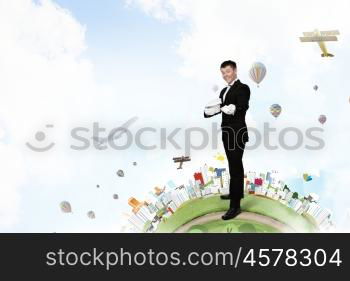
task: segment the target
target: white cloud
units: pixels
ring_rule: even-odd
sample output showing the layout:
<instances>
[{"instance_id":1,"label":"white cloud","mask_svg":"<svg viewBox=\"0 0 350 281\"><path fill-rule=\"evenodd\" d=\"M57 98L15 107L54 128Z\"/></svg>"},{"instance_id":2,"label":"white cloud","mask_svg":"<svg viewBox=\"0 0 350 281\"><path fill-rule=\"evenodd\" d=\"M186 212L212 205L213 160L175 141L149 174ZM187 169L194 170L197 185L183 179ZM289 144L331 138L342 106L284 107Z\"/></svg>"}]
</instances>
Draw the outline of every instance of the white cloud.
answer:
<instances>
[{"instance_id":1,"label":"white cloud","mask_svg":"<svg viewBox=\"0 0 350 281\"><path fill-rule=\"evenodd\" d=\"M0 192L0 226L7 226L12 224L18 221L18 211L20 203L20 197L17 188L19 185L23 183L24 172L22 160L20 153L12 146L0 143L0 169L1 173Z\"/></svg>"},{"instance_id":2,"label":"white cloud","mask_svg":"<svg viewBox=\"0 0 350 281\"><path fill-rule=\"evenodd\" d=\"M166 22L170 22L176 20L182 19L187 13L189 8L190 2L187 3L183 1L179 0L126 0L125 3L127 7L131 7L136 6L141 8L143 12L154 17L159 20Z\"/></svg>"},{"instance_id":3,"label":"white cloud","mask_svg":"<svg viewBox=\"0 0 350 281\"><path fill-rule=\"evenodd\" d=\"M86 115L91 103L91 93L94 88L92 64L80 56L86 48L84 38L85 28L73 18L70 13L49 0L43 0L38 3L28 0L5 1L0 0L0 32L1 36L0 53L0 76L2 77L0 87L0 123L4 124L3 137L0 141L0 167L1 173L0 196L0 226L9 227L18 221L21 197L18 189L31 185L48 185L54 181L56 185L66 180L77 163L61 150L46 156L29 151L24 145L38 130L42 130L46 133L51 130L55 132L49 136L59 143L66 142L67 128L76 121L78 117ZM45 124L54 124L54 128L46 130Z\"/></svg>"}]
</instances>

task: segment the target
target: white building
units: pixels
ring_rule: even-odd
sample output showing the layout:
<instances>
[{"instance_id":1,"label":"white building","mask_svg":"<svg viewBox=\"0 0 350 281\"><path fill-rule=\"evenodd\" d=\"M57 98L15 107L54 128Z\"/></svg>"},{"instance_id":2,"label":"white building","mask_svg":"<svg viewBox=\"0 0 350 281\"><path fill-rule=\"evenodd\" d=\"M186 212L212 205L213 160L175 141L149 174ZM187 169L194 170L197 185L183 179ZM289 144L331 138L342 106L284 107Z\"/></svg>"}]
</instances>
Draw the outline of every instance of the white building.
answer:
<instances>
[{"instance_id":1,"label":"white building","mask_svg":"<svg viewBox=\"0 0 350 281\"><path fill-rule=\"evenodd\" d=\"M229 194L229 188L227 187L223 188L221 188L220 191L221 194Z\"/></svg>"},{"instance_id":2,"label":"white building","mask_svg":"<svg viewBox=\"0 0 350 281\"><path fill-rule=\"evenodd\" d=\"M291 191L290 191L286 194L285 198L286 202L289 202L291 200L294 193Z\"/></svg>"},{"instance_id":3,"label":"white building","mask_svg":"<svg viewBox=\"0 0 350 281\"><path fill-rule=\"evenodd\" d=\"M212 185L214 186L221 187L221 179L218 177L214 177L213 180L213 184Z\"/></svg>"},{"instance_id":4,"label":"white building","mask_svg":"<svg viewBox=\"0 0 350 281\"><path fill-rule=\"evenodd\" d=\"M213 194L216 194L220 193L220 187L218 186L213 186L212 185L211 190Z\"/></svg>"},{"instance_id":5,"label":"white building","mask_svg":"<svg viewBox=\"0 0 350 281\"><path fill-rule=\"evenodd\" d=\"M169 209L170 208L174 213L178 207L177 208L176 203L175 205L173 201L170 201L168 205Z\"/></svg>"},{"instance_id":6,"label":"white building","mask_svg":"<svg viewBox=\"0 0 350 281\"><path fill-rule=\"evenodd\" d=\"M158 209L160 210L164 208L165 206L162 202L161 200L157 200L155 204Z\"/></svg>"},{"instance_id":7,"label":"white building","mask_svg":"<svg viewBox=\"0 0 350 281\"><path fill-rule=\"evenodd\" d=\"M325 220L329 219L331 215L331 213L329 209L323 208L321 207L319 212L317 214L315 218L318 224L323 224L321 223L325 221Z\"/></svg>"},{"instance_id":8,"label":"white building","mask_svg":"<svg viewBox=\"0 0 350 281\"><path fill-rule=\"evenodd\" d=\"M147 221L145 221L135 214L133 214L128 218L128 222L135 227L138 231L139 232L143 231L143 228L146 222Z\"/></svg>"},{"instance_id":9,"label":"white building","mask_svg":"<svg viewBox=\"0 0 350 281\"><path fill-rule=\"evenodd\" d=\"M187 193L189 194L190 199L198 198L197 197L197 196L193 187L191 186L187 186L186 189L187 189Z\"/></svg>"},{"instance_id":10,"label":"white building","mask_svg":"<svg viewBox=\"0 0 350 281\"><path fill-rule=\"evenodd\" d=\"M209 173L208 168L207 164L206 163L200 170L203 178L204 184L208 183L209 182L208 171Z\"/></svg>"},{"instance_id":11,"label":"white building","mask_svg":"<svg viewBox=\"0 0 350 281\"><path fill-rule=\"evenodd\" d=\"M289 202L289 206L293 209L298 213L301 214L302 212L301 205L302 207L302 202L298 199L296 199L292 198Z\"/></svg>"},{"instance_id":12,"label":"white building","mask_svg":"<svg viewBox=\"0 0 350 281\"><path fill-rule=\"evenodd\" d=\"M247 174L247 178L250 182L254 182L254 180L256 177L256 173L254 172L248 172Z\"/></svg>"},{"instance_id":13,"label":"white building","mask_svg":"<svg viewBox=\"0 0 350 281\"><path fill-rule=\"evenodd\" d=\"M150 221L148 220L152 221L155 215L151 213L147 207L146 206L142 206L137 212L136 215L145 222Z\"/></svg>"},{"instance_id":14,"label":"white building","mask_svg":"<svg viewBox=\"0 0 350 281\"><path fill-rule=\"evenodd\" d=\"M230 178L229 173L226 169L225 171L222 171L222 187L225 188L229 188L229 186Z\"/></svg>"}]
</instances>

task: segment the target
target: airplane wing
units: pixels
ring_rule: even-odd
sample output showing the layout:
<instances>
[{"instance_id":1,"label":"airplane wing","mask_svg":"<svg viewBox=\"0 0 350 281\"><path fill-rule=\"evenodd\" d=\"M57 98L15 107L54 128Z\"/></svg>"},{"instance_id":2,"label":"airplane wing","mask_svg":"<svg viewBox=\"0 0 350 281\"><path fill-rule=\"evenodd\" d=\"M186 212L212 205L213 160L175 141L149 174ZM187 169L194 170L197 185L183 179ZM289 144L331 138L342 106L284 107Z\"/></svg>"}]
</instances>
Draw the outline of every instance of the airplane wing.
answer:
<instances>
[{"instance_id":1,"label":"airplane wing","mask_svg":"<svg viewBox=\"0 0 350 281\"><path fill-rule=\"evenodd\" d=\"M334 41L338 41L337 37L335 36L314 36L312 37L300 37L300 41L303 42L317 42Z\"/></svg>"},{"instance_id":2,"label":"airplane wing","mask_svg":"<svg viewBox=\"0 0 350 281\"><path fill-rule=\"evenodd\" d=\"M303 34L305 37L309 37L314 36L314 32L303 32Z\"/></svg>"},{"instance_id":3,"label":"airplane wing","mask_svg":"<svg viewBox=\"0 0 350 281\"><path fill-rule=\"evenodd\" d=\"M320 31L320 34L323 36L331 36L340 35L339 31L337 30L332 30L328 31Z\"/></svg>"}]
</instances>

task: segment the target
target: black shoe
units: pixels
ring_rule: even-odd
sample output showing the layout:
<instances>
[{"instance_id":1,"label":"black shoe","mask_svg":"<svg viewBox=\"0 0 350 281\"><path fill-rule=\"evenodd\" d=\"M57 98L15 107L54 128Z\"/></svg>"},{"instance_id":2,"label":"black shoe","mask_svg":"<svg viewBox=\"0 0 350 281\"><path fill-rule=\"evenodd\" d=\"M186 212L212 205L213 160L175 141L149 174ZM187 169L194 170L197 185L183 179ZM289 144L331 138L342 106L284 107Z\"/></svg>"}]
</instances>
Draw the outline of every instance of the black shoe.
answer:
<instances>
[{"instance_id":1,"label":"black shoe","mask_svg":"<svg viewBox=\"0 0 350 281\"><path fill-rule=\"evenodd\" d=\"M239 208L230 208L222 217L223 220L227 220L231 219L235 217L239 214L241 213L241 209Z\"/></svg>"},{"instance_id":2,"label":"black shoe","mask_svg":"<svg viewBox=\"0 0 350 281\"><path fill-rule=\"evenodd\" d=\"M220 198L224 200L228 200L231 199L229 194L225 194L227 195L220 195Z\"/></svg>"}]
</instances>

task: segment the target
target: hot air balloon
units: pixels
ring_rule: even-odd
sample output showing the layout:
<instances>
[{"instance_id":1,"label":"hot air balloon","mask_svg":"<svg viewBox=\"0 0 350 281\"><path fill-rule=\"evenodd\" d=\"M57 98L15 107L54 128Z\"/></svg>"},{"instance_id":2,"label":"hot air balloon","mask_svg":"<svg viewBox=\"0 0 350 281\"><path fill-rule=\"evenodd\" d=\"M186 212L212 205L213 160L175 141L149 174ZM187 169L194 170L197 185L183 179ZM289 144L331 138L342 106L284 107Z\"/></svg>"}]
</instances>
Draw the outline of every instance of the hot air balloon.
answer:
<instances>
[{"instance_id":1,"label":"hot air balloon","mask_svg":"<svg viewBox=\"0 0 350 281\"><path fill-rule=\"evenodd\" d=\"M274 104L273 105L272 104L270 108L270 112L276 119L280 114L282 109L280 105L278 104Z\"/></svg>"},{"instance_id":2,"label":"hot air balloon","mask_svg":"<svg viewBox=\"0 0 350 281\"><path fill-rule=\"evenodd\" d=\"M307 182L312 180L312 178L309 174L305 173L303 175L303 179Z\"/></svg>"},{"instance_id":3,"label":"hot air balloon","mask_svg":"<svg viewBox=\"0 0 350 281\"><path fill-rule=\"evenodd\" d=\"M123 170L119 170L118 169L117 174L119 177L124 177L124 173Z\"/></svg>"},{"instance_id":4,"label":"hot air balloon","mask_svg":"<svg viewBox=\"0 0 350 281\"><path fill-rule=\"evenodd\" d=\"M93 211L89 211L87 214L87 216L91 219L95 219L95 213Z\"/></svg>"},{"instance_id":5,"label":"hot air balloon","mask_svg":"<svg viewBox=\"0 0 350 281\"><path fill-rule=\"evenodd\" d=\"M327 118L325 115L320 115L318 119L318 120L322 125L326 122Z\"/></svg>"},{"instance_id":6,"label":"hot air balloon","mask_svg":"<svg viewBox=\"0 0 350 281\"><path fill-rule=\"evenodd\" d=\"M312 88L316 91L317 91L319 87L317 86L319 85L316 85Z\"/></svg>"},{"instance_id":7,"label":"hot air balloon","mask_svg":"<svg viewBox=\"0 0 350 281\"><path fill-rule=\"evenodd\" d=\"M119 198L118 194L113 194L113 199L118 199Z\"/></svg>"},{"instance_id":8,"label":"hot air balloon","mask_svg":"<svg viewBox=\"0 0 350 281\"><path fill-rule=\"evenodd\" d=\"M136 166L137 164L137 162L133 162L133 165Z\"/></svg>"},{"instance_id":9,"label":"hot air balloon","mask_svg":"<svg viewBox=\"0 0 350 281\"><path fill-rule=\"evenodd\" d=\"M266 68L264 64L259 62L255 62L251 67L249 73L250 77L253 81L257 83L257 84L259 88L259 85L262 81L264 78L266 74Z\"/></svg>"},{"instance_id":10,"label":"hot air balloon","mask_svg":"<svg viewBox=\"0 0 350 281\"><path fill-rule=\"evenodd\" d=\"M212 88L213 92L217 92L219 88L216 84L215 85L214 84Z\"/></svg>"},{"instance_id":11,"label":"hot air balloon","mask_svg":"<svg viewBox=\"0 0 350 281\"><path fill-rule=\"evenodd\" d=\"M62 211L62 212L67 213L73 212L72 211L71 206L69 202L65 201L63 201L60 203L60 207Z\"/></svg>"}]
</instances>

